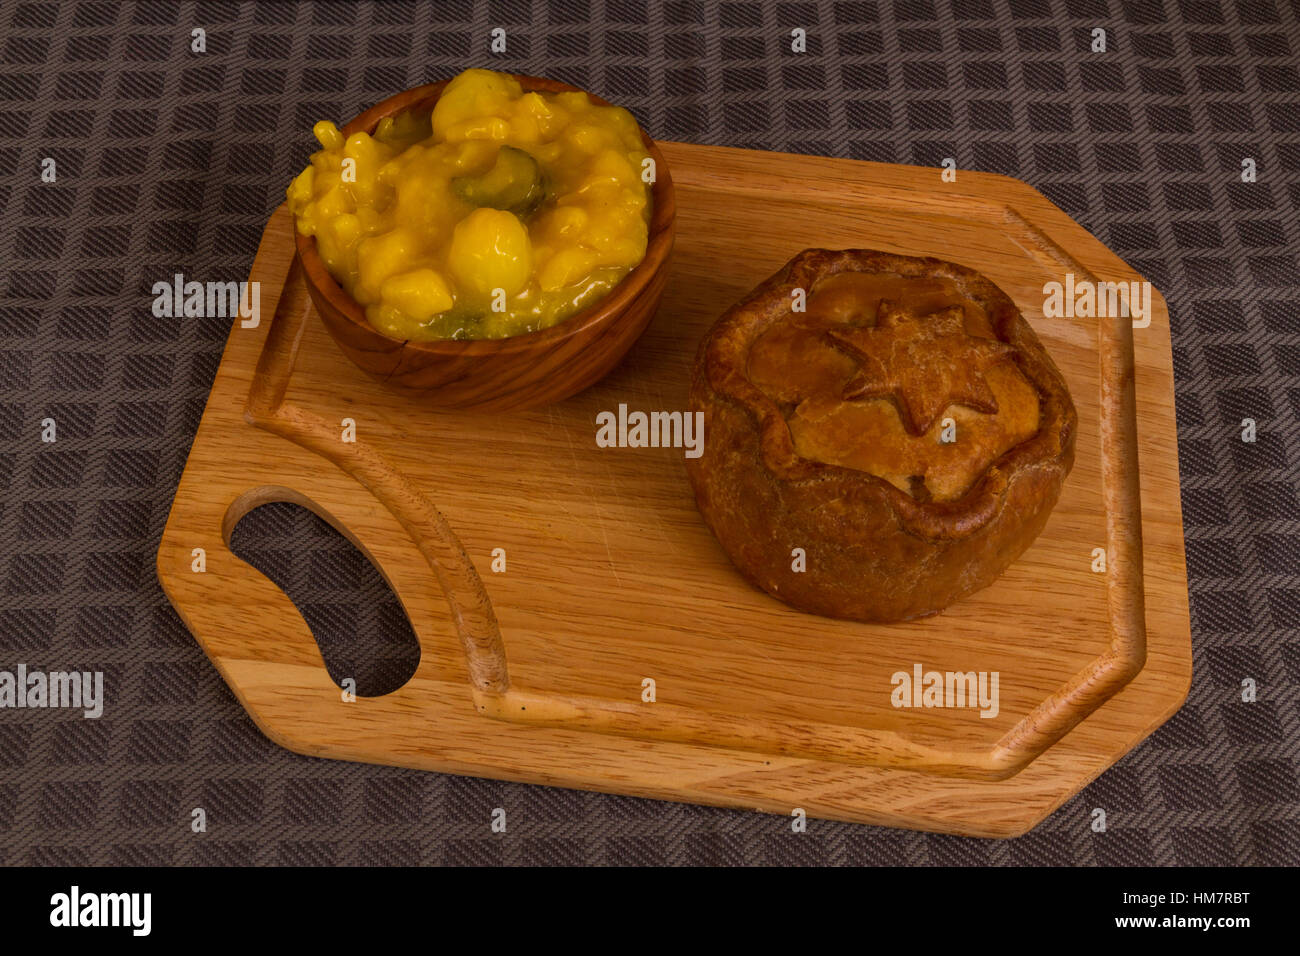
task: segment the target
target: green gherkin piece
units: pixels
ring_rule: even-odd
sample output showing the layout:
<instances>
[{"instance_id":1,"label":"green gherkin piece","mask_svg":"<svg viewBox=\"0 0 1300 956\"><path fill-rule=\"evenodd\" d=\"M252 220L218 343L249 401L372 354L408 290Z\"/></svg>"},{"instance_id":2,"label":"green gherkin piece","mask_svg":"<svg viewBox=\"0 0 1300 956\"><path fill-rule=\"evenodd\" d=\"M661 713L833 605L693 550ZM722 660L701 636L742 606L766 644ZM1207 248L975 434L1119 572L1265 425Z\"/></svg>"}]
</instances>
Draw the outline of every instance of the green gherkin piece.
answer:
<instances>
[{"instance_id":1,"label":"green gherkin piece","mask_svg":"<svg viewBox=\"0 0 1300 956\"><path fill-rule=\"evenodd\" d=\"M521 218L530 215L544 199L546 194L545 177L536 159L523 150L508 146L501 146L492 167L480 175L459 177L452 180L452 188L460 198L471 205L508 211Z\"/></svg>"}]
</instances>

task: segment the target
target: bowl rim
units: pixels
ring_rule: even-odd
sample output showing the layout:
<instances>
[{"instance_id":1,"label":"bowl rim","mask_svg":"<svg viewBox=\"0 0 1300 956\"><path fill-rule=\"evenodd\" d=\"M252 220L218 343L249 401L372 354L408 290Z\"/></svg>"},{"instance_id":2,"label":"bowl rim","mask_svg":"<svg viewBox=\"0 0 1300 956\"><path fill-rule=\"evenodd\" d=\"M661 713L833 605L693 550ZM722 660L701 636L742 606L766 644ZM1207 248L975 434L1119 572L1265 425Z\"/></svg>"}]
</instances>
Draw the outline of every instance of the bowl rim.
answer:
<instances>
[{"instance_id":1,"label":"bowl rim","mask_svg":"<svg viewBox=\"0 0 1300 956\"><path fill-rule=\"evenodd\" d=\"M401 349L436 356L470 356L486 354L508 354L553 346L622 315L666 262L674 239L675 197L672 179L658 146L638 123L638 128L647 151L655 161L656 179L651 191L653 205L645 256L602 299L547 329L499 338L414 340L393 338L370 324L361 306L334 280L319 255L315 236L304 236L293 223L297 253L307 282L340 315L363 334L379 338ZM344 125L341 131L347 137L359 131L373 132L382 118L435 103L449 82L450 78L404 90L370 107ZM587 92L561 81L511 73L526 92ZM586 93L596 105L614 105L593 93Z\"/></svg>"}]
</instances>

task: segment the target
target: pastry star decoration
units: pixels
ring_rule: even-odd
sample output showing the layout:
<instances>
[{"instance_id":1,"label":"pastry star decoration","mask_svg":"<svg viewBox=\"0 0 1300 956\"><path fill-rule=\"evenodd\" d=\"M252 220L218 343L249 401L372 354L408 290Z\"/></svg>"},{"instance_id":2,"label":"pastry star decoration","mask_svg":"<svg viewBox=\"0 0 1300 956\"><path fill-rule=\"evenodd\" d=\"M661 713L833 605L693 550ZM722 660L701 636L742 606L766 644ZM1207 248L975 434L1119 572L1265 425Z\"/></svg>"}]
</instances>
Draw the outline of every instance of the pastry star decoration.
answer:
<instances>
[{"instance_id":1,"label":"pastry star decoration","mask_svg":"<svg viewBox=\"0 0 1300 956\"><path fill-rule=\"evenodd\" d=\"M1013 353L1012 347L999 341L971 335L965 330L962 307L954 306L924 317L891 301L881 301L875 327L846 327L826 331L832 343L858 361L858 373L845 385L842 395L844 400L893 396L905 428L913 435L925 434L948 406L957 402L989 414L997 414L998 404L984 377L984 369Z\"/></svg>"}]
</instances>

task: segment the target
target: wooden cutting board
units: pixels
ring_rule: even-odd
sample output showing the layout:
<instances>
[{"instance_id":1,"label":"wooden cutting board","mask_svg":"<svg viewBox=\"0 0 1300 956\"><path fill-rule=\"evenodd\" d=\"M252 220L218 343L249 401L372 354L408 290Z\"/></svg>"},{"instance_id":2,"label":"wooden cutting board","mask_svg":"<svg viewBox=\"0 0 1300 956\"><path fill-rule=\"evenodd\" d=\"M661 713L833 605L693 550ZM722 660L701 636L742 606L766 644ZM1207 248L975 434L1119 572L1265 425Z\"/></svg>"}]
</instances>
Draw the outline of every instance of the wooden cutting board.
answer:
<instances>
[{"instance_id":1,"label":"wooden cutting board","mask_svg":"<svg viewBox=\"0 0 1300 956\"><path fill-rule=\"evenodd\" d=\"M308 754L571 787L968 834L1002 836L1024 833L1173 714L1185 699L1192 674L1168 314L1158 293L1144 328L1125 318L1044 318L1046 281L1138 281L1132 269L1025 183L967 171L945 184L939 170L668 143L662 146L678 191L677 237L666 294L654 322L620 368L595 387L556 406L515 414L435 411L366 377L342 356L312 310L293 259L292 220L283 206L270 219L249 278L261 282L262 322L254 329L234 325L159 548L158 575L171 602L260 728L280 745ZM799 614L746 584L696 513L680 449L597 447L598 412L685 410L689 369L701 335L723 310L801 249L815 246L937 256L980 270L1013 297L1067 378L1080 417L1075 466L1043 535L993 586L929 620L882 627ZM375 563L406 609L422 650L415 676L393 694L349 701L329 676L307 625L283 592L228 549L230 531L251 508L276 499L304 504L344 533ZM895 674L921 671L998 673L999 708L894 707ZM1107 571L1096 571L1096 549L1106 549Z\"/></svg>"}]
</instances>

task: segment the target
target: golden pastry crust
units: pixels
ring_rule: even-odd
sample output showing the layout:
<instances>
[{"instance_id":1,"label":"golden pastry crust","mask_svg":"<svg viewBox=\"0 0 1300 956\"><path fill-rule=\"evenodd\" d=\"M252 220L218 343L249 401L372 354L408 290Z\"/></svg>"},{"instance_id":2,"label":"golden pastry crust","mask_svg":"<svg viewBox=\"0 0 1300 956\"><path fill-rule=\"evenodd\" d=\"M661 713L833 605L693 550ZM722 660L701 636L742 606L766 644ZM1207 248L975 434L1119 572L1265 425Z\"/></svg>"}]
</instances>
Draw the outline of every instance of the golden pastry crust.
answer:
<instances>
[{"instance_id":1,"label":"golden pastry crust","mask_svg":"<svg viewBox=\"0 0 1300 956\"><path fill-rule=\"evenodd\" d=\"M1063 377L1009 297L979 273L953 263L863 250L805 250L722 316L701 342L691 386L690 407L706 416L704 454L686 462L700 512L738 569L761 588L798 609L835 617L888 623L928 615L987 585L1027 548L1043 527L1072 463L1077 417ZM956 442L940 443L939 430L956 426ZM796 290L804 290L807 311L793 312ZM793 570L795 548L806 554L806 570Z\"/></svg>"}]
</instances>

